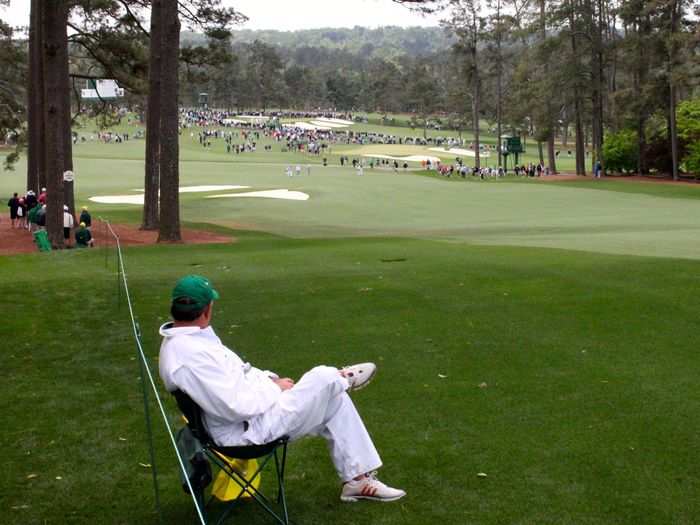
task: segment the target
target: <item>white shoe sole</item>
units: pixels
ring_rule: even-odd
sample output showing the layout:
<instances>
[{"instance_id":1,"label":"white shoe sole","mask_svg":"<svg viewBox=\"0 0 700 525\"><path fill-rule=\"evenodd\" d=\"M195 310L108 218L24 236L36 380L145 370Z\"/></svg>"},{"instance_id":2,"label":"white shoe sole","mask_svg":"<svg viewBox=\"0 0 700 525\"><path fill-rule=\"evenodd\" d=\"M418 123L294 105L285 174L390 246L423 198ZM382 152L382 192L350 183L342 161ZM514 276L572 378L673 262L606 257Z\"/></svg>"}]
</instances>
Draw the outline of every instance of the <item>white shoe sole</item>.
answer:
<instances>
[{"instance_id":1,"label":"white shoe sole","mask_svg":"<svg viewBox=\"0 0 700 525\"><path fill-rule=\"evenodd\" d=\"M375 367L373 371L369 376L364 382L357 386L352 386L348 389L351 391L356 391L360 390L364 388L370 383L377 372L377 368Z\"/></svg>"},{"instance_id":2,"label":"white shoe sole","mask_svg":"<svg viewBox=\"0 0 700 525\"><path fill-rule=\"evenodd\" d=\"M342 502L346 502L350 503L352 502L356 502L360 500L366 500L384 502L391 502L396 501L400 499L406 495L406 493L390 498L382 498L366 496L341 496L340 498Z\"/></svg>"}]
</instances>

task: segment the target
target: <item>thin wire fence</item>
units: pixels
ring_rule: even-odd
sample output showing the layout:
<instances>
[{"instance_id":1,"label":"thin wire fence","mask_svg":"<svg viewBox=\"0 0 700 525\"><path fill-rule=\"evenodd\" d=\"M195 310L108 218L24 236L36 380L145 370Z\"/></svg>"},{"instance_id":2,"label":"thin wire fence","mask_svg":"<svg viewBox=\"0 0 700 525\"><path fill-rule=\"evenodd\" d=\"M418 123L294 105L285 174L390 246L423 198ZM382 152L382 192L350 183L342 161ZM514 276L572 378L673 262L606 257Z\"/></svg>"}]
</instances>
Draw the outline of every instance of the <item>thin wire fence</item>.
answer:
<instances>
[{"instance_id":1,"label":"thin wire fence","mask_svg":"<svg viewBox=\"0 0 700 525\"><path fill-rule=\"evenodd\" d=\"M121 298L122 286L127 304L141 370L141 382L143 389L144 410L146 421L150 459L154 485L155 503L161 525L163 521L160 503L158 481L153 442L152 428L149 408L148 393L145 378L147 378L157 404L174 451L177 457L180 468L187 485L199 519L202 525L206 525L206 521L190 481L184 461L177 447L176 441L143 349L141 338L141 331L133 310L133 303L129 289L127 275L119 237L110 224L109 220L99 217L104 226L106 240L110 235L115 241L117 257L117 280L118 292ZM108 266L108 248L105 246L105 265Z\"/></svg>"}]
</instances>

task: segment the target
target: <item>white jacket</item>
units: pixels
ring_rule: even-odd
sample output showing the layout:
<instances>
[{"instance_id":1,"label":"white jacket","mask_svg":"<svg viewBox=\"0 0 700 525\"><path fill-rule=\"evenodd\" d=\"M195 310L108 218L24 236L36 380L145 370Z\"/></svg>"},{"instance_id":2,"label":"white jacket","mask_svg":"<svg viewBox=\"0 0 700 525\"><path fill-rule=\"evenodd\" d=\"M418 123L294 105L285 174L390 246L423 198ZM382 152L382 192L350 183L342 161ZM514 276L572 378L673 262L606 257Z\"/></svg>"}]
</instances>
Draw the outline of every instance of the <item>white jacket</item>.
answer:
<instances>
[{"instance_id":1,"label":"white jacket","mask_svg":"<svg viewBox=\"0 0 700 525\"><path fill-rule=\"evenodd\" d=\"M163 339L160 350L159 363L159 372L167 390L171 392L180 389L189 395L204 411L204 420L211 437L220 445L257 443L257 437L252 435L254 428L246 435L244 423L264 413L278 401L282 390L270 379L277 376L271 372L260 370L243 361L222 343L211 327L203 329L196 327L173 327L171 323L166 323L159 328Z\"/></svg>"},{"instance_id":2,"label":"white jacket","mask_svg":"<svg viewBox=\"0 0 700 525\"><path fill-rule=\"evenodd\" d=\"M72 228L74 225L74 220L73 215L69 212L64 210L63 217L63 227L66 228Z\"/></svg>"}]
</instances>

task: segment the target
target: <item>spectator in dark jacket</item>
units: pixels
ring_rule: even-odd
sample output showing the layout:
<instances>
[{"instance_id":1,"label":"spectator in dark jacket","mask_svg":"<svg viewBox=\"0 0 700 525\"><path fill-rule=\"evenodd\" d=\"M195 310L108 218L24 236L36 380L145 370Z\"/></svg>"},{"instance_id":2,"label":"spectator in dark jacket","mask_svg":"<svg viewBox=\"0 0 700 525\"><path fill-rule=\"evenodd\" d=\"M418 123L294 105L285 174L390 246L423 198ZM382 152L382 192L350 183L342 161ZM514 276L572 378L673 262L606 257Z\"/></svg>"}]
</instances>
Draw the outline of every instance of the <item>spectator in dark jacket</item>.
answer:
<instances>
[{"instance_id":1,"label":"spectator in dark jacket","mask_svg":"<svg viewBox=\"0 0 700 525\"><path fill-rule=\"evenodd\" d=\"M20 205L19 202L18 194L14 193L12 198L10 198L7 205L10 209L11 228L15 228L17 224L18 214L18 209Z\"/></svg>"},{"instance_id":2,"label":"spectator in dark jacket","mask_svg":"<svg viewBox=\"0 0 700 525\"><path fill-rule=\"evenodd\" d=\"M91 216L86 206L83 206L82 209L79 219L80 224L81 223L85 223L85 226L89 231L91 227Z\"/></svg>"},{"instance_id":3,"label":"spectator in dark jacket","mask_svg":"<svg viewBox=\"0 0 700 525\"><path fill-rule=\"evenodd\" d=\"M86 224L83 222L81 222L78 229L76 230L75 235L76 247L81 248L93 247L94 243L90 231L86 228Z\"/></svg>"}]
</instances>

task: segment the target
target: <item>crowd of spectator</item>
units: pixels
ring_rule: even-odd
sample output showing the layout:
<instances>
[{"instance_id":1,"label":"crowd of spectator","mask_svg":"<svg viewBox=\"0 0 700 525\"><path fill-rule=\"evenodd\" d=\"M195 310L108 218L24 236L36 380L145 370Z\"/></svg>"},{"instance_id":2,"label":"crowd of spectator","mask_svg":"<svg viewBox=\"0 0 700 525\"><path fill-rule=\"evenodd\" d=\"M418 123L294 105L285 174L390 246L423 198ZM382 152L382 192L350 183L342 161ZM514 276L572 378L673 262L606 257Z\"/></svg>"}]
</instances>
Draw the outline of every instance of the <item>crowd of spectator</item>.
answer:
<instances>
[{"instance_id":1,"label":"crowd of spectator","mask_svg":"<svg viewBox=\"0 0 700 525\"><path fill-rule=\"evenodd\" d=\"M38 197L33 190L28 190L23 196L16 193L8 200L8 204L11 228L25 230L29 233L28 240L32 239L35 233L46 230L46 203L47 197L46 188L42 188ZM67 205L63 205L63 234L67 246L71 246L70 240L73 236L75 243L75 247L81 248L95 246L91 231L92 223L91 216L87 207L82 207L77 229L74 215Z\"/></svg>"}]
</instances>

